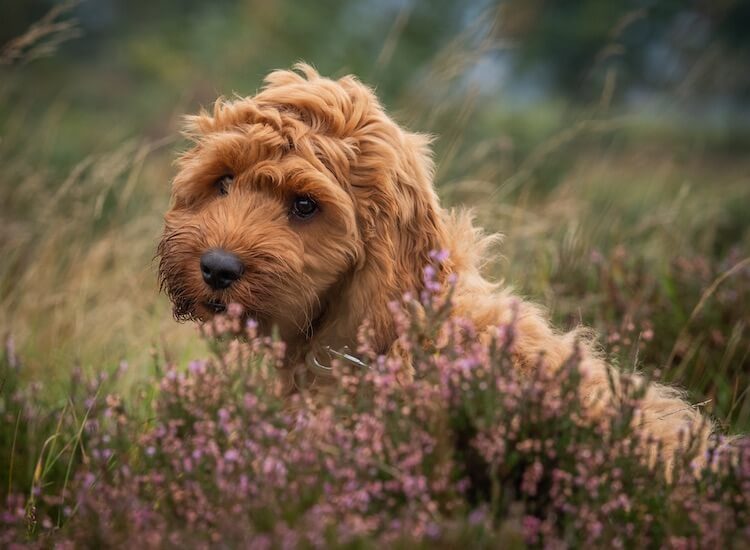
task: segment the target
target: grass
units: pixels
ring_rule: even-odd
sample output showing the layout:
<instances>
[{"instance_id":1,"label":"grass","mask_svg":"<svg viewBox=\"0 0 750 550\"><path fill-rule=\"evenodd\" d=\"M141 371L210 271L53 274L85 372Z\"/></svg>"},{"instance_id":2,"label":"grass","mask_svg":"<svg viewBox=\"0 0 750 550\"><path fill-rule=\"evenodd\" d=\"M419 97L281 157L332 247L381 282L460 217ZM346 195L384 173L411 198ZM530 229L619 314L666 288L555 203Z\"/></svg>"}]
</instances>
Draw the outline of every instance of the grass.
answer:
<instances>
[{"instance_id":1,"label":"grass","mask_svg":"<svg viewBox=\"0 0 750 550\"><path fill-rule=\"evenodd\" d=\"M575 108L562 100L511 110L500 98L471 94L460 77L472 68L468 64L445 76L439 51L412 82L385 84L386 103L410 128L437 133L438 189L445 205L473 207L479 223L506 236L488 270L549 310L556 324L566 329L581 322L596 328L605 351L626 370L638 368L682 385L731 433L750 431L750 215L750 165L746 130L706 128L676 116L645 116L625 109ZM66 59L67 73L48 59L29 66L3 67L0 97L0 333L7 343L3 358L0 445L0 486L4 495L28 494L32 504L43 495L53 500L39 505L62 525L64 505L53 501L57 493L65 495L81 464L90 465L90 439L82 428L105 411L100 402L109 395L131 395L125 406L130 433L134 438L150 414L165 365L185 365L209 352L193 327L173 322L167 300L158 293L153 256L168 198L172 159L183 144L176 138L180 115L236 87L250 94L265 66L254 53L237 52L211 69L211 47L205 46L204 58L194 59L145 31L125 38L122 82L99 60L86 67ZM208 80L195 79L189 59L208 69ZM118 373L114 380L104 380L105 373ZM128 456L139 451L120 448Z\"/></svg>"}]
</instances>

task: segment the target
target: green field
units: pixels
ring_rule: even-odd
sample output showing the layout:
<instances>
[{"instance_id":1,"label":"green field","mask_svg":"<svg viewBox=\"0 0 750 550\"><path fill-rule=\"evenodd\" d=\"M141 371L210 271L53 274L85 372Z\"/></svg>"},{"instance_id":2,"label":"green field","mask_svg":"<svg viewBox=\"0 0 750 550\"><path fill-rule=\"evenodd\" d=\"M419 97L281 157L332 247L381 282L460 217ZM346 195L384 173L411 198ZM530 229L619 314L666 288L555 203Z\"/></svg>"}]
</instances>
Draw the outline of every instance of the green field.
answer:
<instances>
[{"instance_id":1,"label":"green field","mask_svg":"<svg viewBox=\"0 0 750 550\"><path fill-rule=\"evenodd\" d=\"M336 2L269 5L249 2L189 11L191 15L123 26L118 35L64 43L53 57L0 67L0 333L5 342L4 370L20 361L15 384L25 388L37 421L19 432L5 383L0 408L5 423L0 431L0 494L29 493L40 456L49 462L49 439L75 408L70 396L73 372L92 376L126 363L130 366L115 388L126 393L154 376L154 365L173 363L185 368L189 360L210 353L193 326L175 323L167 298L159 294L154 256L169 198L174 156L186 145L179 135L180 117L212 102L218 95L252 95L269 69L289 66L303 58L331 77L354 72L375 87L394 118L411 129L436 135L437 189L445 206L474 209L478 224L505 235L486 271L545 307L558 327L592 326L608 356L624 369L641 369L683 387L728 434L750 431L750 129L739 122L694 117L675 93L645 104L607 103L606 97L582 103L554 93L535 101L519 101L501 87L489 92L472 86L470 77L480 55L474 42L441 26L434 40L421 42L419 32L399 34L398 20L374 18L383 33L358 39L345 33L332 40L322 22L338 9ZM71 474L62 462L46 471L52 487Z\"/></svg>"}]
</instances>

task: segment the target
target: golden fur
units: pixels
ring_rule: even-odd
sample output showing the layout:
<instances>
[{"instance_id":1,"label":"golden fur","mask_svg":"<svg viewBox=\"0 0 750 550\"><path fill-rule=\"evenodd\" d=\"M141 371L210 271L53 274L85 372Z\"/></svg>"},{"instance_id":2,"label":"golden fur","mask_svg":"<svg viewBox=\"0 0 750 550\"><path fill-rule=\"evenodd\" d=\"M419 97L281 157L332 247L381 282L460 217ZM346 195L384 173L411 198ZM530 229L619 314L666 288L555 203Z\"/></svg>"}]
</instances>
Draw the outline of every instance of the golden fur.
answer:
<instances>
[{"instance_id":1,"label":"golden fur","mask_svg":"<svg viewBox=\"0 0 750 550\"><path fill-rule=\"evenodd\" d=\"M217 101L212 111L189 117L186 132L195 145L180 157L173 187L173 204L165 218L165 233L159 248L161 282L173 301L177 318L209 318L208 301L236 302L257 319L262 330L277 326L286 343L289 373L302 363L307 352L326 346L356 348L358 329L366 319L375 335L374 348L386 354L397 340L388 304L421 286L421 275L432 250L449 250L450 256L442 271L458 275L454 299L456 314L470 319L481 333L490 334L495 326L515 320L514 364L520 369L558 369L579 344L585 376L582 393L588 412L595 415L610 394L611 369L579 333L556 333L538 308L513 296L511 292L485 280L480 272L490 239L473 227L468 214L447 212L440 207L432 182L433 166L428 137L403 130L385 113L372 90L350 75L336 81L319 76L312 67L302 64L293 71L276 71L267 76L264 88L253 97ZM665 457L670 457L688 432L698 433L701 447L708 437L711 425L672 388L651 384L642 403L640 422L644 430L662 443ZM225 291L212 291L202 280L198 264L201 253L212 246L230 250L245 263L245 275ZM295 220L289 216L289 202L297 195L312 195L320 206L320 213L308 221ZM215 182L227 173L235 177L226 196L218 197Z\"/></svg>"}]
</instances>

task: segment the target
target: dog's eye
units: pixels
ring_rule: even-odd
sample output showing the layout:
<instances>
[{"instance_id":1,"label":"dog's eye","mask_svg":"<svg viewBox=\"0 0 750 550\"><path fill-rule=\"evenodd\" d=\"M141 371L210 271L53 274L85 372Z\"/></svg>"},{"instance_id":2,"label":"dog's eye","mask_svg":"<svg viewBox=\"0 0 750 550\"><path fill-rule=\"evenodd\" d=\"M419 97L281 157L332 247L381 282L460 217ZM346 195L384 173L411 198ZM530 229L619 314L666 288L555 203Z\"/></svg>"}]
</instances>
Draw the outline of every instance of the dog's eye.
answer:
<instances>
[{"instance_id":1,"label":"dog's eye","mask_svg":"<svg viewBox=\"0 0 750 550\"><path fill-rule=\"evenodd\" d=\"M215 185L218 195L224 196L228 194L230 186L234 179L234 176L228 174L223 176L216 180Z\"/></svg>"},{"instance_id":2,"label":"dog's eye","mask_svg":"<svg viewBox=\"0 0 750 550\"><path fill-rule=\"evenodd\" d=\"M292 203L291 212L292 215L300 219L307 219L313 216L318 211L318 206L314 199L307 195L296 197Z\"/></svg>"}]
</instances>

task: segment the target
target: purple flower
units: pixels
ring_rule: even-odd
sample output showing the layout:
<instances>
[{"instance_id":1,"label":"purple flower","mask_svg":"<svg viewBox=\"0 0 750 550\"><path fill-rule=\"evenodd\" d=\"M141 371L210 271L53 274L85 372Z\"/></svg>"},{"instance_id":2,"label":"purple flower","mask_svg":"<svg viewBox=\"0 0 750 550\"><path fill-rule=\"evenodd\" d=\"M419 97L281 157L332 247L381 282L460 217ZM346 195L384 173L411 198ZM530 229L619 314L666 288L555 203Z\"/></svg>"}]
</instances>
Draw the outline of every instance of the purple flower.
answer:
<instances>
[{"instance_id":1,"label":"purple flower","mask_svg":"<svg viewBox=\"0 0 750 550\"><path fill-rule=\"evenodd\" d=\"M235 462L239 461L240 457L240 455L238 451L234 449L228 449L224 454L224 459L228 462Z\"/></svg>"},{"instance_id":2,"label":"purple flower","mask_svg":"<svg viewBox=\"0 0 750 550\"><path fill-rule=\"evenodd\" d=\"M432 260L440 264L441 264L448 260L450 254L447 249L443 249L438 251L437 250L431 251L429 255Z\"/></svg>"}]
</instances>

